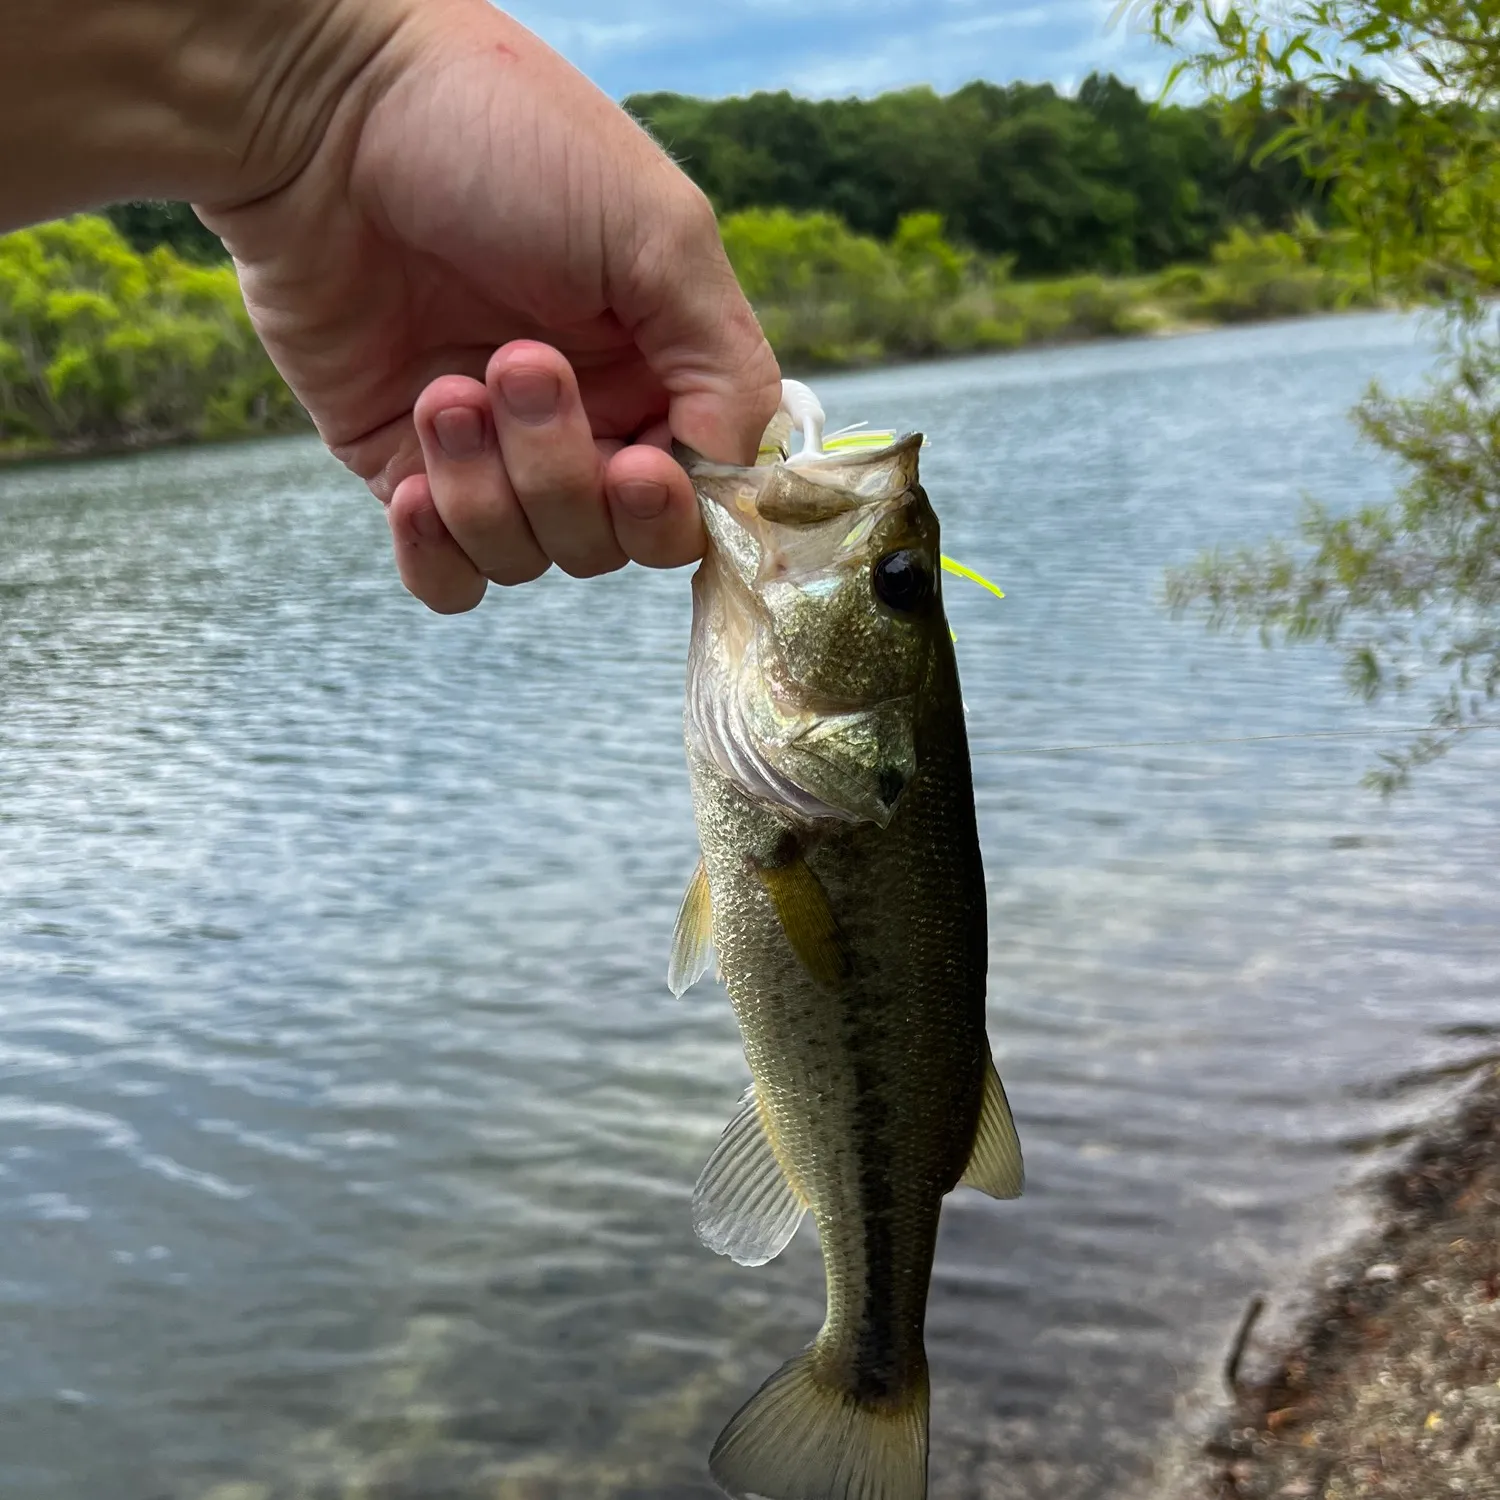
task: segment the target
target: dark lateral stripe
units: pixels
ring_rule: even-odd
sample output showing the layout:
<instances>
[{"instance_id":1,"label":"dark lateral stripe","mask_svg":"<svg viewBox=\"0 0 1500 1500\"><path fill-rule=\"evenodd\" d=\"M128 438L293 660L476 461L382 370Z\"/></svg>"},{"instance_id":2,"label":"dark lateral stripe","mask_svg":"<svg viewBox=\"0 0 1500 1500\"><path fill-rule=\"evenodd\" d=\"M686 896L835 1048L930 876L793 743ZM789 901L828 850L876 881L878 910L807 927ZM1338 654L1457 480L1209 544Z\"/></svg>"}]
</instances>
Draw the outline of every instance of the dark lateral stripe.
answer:
<instances>
[{"instance_id":1,"label":"dark lateral stripe","mask_svg":"<svg viewBox=\"0 0 1500 1500\"><path fill-rule=\"evenodd\" d=\"M899 1350L896 1345L895 1288L895 1195L890 1169L892 1152L888 1136L892 1111L877 1087L882 1080L867 1056L868 1031L851 1015L845 1024L855 1092L854 1127L859 1173L864 1280L855 1363L855 1398L866 1402L888 1399L898 1391L900 1372Z\"/></svg>"}]
</instances>

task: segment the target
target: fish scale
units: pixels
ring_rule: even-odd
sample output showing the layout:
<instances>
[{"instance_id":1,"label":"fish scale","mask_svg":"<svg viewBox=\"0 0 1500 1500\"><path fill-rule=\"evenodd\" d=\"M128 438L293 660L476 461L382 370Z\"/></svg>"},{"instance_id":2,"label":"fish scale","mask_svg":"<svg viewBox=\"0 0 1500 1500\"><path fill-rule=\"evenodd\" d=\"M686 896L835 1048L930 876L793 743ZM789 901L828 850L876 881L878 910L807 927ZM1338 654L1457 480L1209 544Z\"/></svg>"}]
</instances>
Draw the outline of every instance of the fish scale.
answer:
<instances>
[{"instance_id":1,"label":"fish scale","mask_svg":"<svg viewBox=\"0 0 1500 1500\"><path fill-rule=\"evenodd\" d=\"M694 1192L696 1226L707 1245L751 1265L777 1255L809 1208L817 1227L827 1283L827 1318L813 1343L772 1377L725 1427L709 1462L716 1481L732 1496L781 1500L919 1500L926 1494L928 1385L923 1326L942 1199L962 1179L1000 1198L1021 1191L1021 1154L985 1033L986 901L956 661L942 606L938 523L917 476L920 436L826 457L817 450L823 421L805 389L789 381L783 416L753 469L711 464L687 454L711 542L696 580L686 744L703 863L680 913L671 971L679 990L704 970L716 948L754 1081ZM793 424L810 440L795 460L785 458L784 437Z\"/></svg>"}]
</instances>

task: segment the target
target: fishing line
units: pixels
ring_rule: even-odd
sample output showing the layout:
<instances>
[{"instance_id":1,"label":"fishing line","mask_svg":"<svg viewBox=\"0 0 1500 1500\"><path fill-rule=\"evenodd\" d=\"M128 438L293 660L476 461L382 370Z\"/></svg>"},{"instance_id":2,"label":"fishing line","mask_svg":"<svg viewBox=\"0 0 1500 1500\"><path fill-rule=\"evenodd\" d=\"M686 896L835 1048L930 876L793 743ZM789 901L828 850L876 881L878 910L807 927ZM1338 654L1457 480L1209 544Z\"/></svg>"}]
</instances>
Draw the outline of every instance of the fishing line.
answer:
<instances>
[{"instance_id":1,"label":"fishing line","mask_svg":"<svg viewBox=\"0 0 1500 1500\"><path fill-rule=\"evenodd\" d=\"M1395 735L1423 734L1435 731L1433 725L1391 725L1368 729L1326 730L1235 736L1105 742L1081 744L1034 745L992 748L983 747L970 750L973 756L1002 756L1083 752L1101 750L1163 748L1250 744L1271 742L1328 739L1364 739ZM1458 727L1462 731L1500 728L1500 721L1484 721Z\"/></svg>"}]
</instances>

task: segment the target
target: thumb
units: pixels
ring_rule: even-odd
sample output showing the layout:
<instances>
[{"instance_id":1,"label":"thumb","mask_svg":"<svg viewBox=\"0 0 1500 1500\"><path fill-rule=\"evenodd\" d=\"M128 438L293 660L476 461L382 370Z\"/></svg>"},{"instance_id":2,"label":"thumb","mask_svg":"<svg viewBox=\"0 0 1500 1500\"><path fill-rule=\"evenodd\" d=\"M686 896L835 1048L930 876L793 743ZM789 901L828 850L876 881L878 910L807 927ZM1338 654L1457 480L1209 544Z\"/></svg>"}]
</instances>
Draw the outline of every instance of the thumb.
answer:
<instances>
[{"instance_id":1,"label":"thumb","mask_svg":"<svg viewBox=\"0 0 1500 1500\"><path fill-rule=\"evenodd\" d=\"M748 464L754 461L762 435L780 403L780 368L730 265L709 200L675 167L663 160L671 175L653 208L635 228L642 242L631 260L631 273L617 289L615 311L668 395L671 437L717 462Z\"/></svg>"}]
</instances>

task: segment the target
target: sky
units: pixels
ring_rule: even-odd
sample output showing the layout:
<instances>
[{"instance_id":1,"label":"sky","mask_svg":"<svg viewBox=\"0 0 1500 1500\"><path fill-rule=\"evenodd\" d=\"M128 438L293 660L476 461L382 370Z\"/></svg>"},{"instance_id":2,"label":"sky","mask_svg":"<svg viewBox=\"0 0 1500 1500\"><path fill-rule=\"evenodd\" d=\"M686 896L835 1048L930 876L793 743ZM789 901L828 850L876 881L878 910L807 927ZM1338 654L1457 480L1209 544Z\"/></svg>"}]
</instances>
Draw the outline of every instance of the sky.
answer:
<instances>
[{"instance_id":1,"label":"sky","mask_svg":"<svg viewBox=\"0 0 1500 1500\"><path fill-rule=\"evenodd\" d=\"M973 79L1043 82L1071 90L1097 68L1154 91L1165 75L1167 54L1142 34L1138 21L1110 22L1117 0L508 0L503 8L551 44L616 99L634 92L668 90L714 97L780 88L813 97L864 95L924 83L946 93Z\"/></svg>"}]
</instances>

